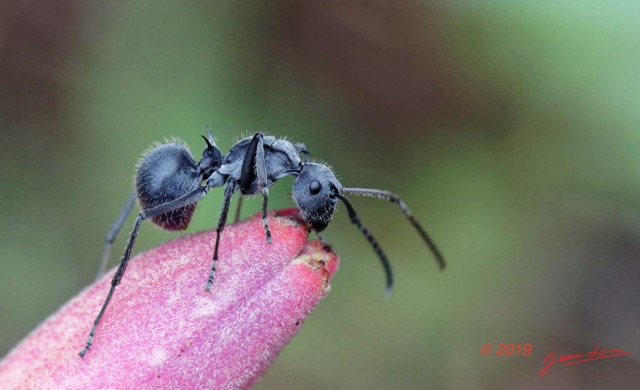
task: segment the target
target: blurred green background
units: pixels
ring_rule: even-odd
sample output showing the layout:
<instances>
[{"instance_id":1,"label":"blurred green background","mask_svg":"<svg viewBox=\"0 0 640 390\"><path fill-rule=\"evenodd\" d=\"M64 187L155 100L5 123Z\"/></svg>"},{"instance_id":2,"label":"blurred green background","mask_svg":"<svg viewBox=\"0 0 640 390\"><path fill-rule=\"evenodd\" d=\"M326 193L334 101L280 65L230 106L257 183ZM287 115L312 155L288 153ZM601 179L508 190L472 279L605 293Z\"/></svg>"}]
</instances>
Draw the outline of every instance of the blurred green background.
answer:
<instances>
[{"instance_id":1,"label":"blurred green background","mask_svg":"<svg viewBox=\"0 0 640 390\"><path fill-rule=\"evenodd\" d=\"M640 382L640 154L640 3L631 1L436 2L210 2L10 2L0 5L0 267L0 356L5 353L40 322L94 278L105 234L131 190L134 166L141 152L154 142L173 135L186 141L198 157L202 151L203 123L210 124L223 152L240 136L260 130L306 143L315 158L331 163L344 185L390 189L401 195L447 256L449 268L441 274L424 244L394 205L374 199L352 199L364 223L372 230L391 259L396 275L396 288L389 300L383 296L384 278L376 257L341 207L325 235L343 258L328 295L256 388L463 389L627 388ZM567 367L555 366L544 379L538 375L547 354L586 353L596 346L629 350L632 355ZM212 228L218 216L223 191L213 191L199 206L188 232ZM533 344L531 356L482 356L478 350L485 343ZM137 252L179 235L145 224L140 231ZM290 178L271 188L270 208L292 207ZM245 201L244 217L259 211L260 200ZM126 241L120 237L111 256L114 265Z\"/></svg>"}]
</instances>

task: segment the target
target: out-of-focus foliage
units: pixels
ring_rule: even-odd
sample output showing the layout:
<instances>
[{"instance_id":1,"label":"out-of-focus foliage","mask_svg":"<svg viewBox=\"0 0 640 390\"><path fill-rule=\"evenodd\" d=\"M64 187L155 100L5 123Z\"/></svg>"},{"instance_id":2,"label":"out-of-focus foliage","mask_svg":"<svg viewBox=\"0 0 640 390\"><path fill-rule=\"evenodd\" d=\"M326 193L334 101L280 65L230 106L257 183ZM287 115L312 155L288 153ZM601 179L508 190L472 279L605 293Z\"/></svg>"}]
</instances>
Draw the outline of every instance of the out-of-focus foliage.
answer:
<instances>
[{"instance_id":1,"label":"out-of-focus foliage","mask_svg":"<svg viewBox=\"0 0 640 390\"><path fill-rule=\"evenodd\" d=\"M345 185L387 188L400 194L438 242L450 264L441 274L428 251L395 206L371 198L352 201L389 256L396 272L396 289L390 299L383 298L383 275L375 255L341 209L325 235L342 257L342 268L334 280L333 290L260 383L259 388L554 388L630 386L640 380L639 354L640 200L640 6L635 2L442 2L428 5L416 2L282 2L270 5L229 2L123 2L57 2L53 4L6 2L0 8L0 251L0 350L3 354L41 320L94 278L104 235L130 192L135 162L143 149L167 136L182 137L199 157L204 122L212 127L220 147L227 150L238 137L259 130L305 142L315 158L331 163ZM585 353L597 345L631 351L632 356L552 369L543 379L538 374L548 353ZM214 227L220 208L222 191L214 191L200 202L190 232ZM533 343L532 356L504 358L479 355L481 344ZM138 251L175 236L145 224L139 236ZM290 207L291 180L283 180L272 188L271 208ZM245 202L244 216L258 212L260 201ZM113 264L125 244L125 231L114 247Z\"/></svg>"}]
</instances>

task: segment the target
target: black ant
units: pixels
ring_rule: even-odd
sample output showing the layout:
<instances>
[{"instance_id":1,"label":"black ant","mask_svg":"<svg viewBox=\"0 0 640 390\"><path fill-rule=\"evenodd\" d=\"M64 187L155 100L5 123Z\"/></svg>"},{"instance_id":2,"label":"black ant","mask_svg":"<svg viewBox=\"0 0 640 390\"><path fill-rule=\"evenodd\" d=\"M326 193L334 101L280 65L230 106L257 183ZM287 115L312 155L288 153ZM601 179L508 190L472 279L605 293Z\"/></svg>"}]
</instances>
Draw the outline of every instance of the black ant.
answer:
<instances>
[{"instance_id":1,"label":"black ant","mask_svg":"<svg viewBox=\"0 0 640 390\"><path fill-rule=\"evenodd\" d=\"M144 156L137 170L136 193L131 196L107 237L102 264L106 262L111 245L133 205L136 195L143 211L137 218L123 257L111 283L111 289L95 321L84 349L79 354L83 357L91 346L96 329L116 287L120 283L130 257L140 224L147 219L167 230L181 230L186 229L198 200L205 196L211 188L220 187L226 184L222 209L217 225L213 262L205 290L209 292L214 279L221 233L225 226L232 196L238 191L244 196L261 194L263 199L262 208L262 218L267 242L271 243L271 235L267 220L268 190L277 180L287 176L295 176L292 195L302 218L309 229L319 235L329 225L338 200L344 203L352 223L362 232L379 257L385 270L387 292L391 291L393 284L392 272L389 261L376 240L361 222L349 200L344 195L349 194L377 197L396 203L432 251L441 269L445 268L444 258L427 233L415 219L402 199L390 192L376 189L344 188L329 168L322 164L308 161L309 152L304 144L294 144L288 141L259 133L241 140L234 144L226 156L222 157L207 127L209 137L204 139L207 145L200 163L196 162L183 144L167 143L155 147ZM304 154L304 161L299 157Z\"/></svg>"}]
</instances>

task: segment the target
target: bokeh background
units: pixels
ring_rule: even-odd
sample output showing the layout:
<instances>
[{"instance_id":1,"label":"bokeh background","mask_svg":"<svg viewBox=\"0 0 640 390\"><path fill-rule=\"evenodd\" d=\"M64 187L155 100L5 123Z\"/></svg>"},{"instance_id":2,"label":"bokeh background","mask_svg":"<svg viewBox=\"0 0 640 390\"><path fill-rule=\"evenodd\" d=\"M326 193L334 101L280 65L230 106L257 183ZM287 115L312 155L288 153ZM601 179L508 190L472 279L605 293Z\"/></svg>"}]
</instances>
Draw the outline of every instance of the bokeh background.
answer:
<instances>
[{"instance_id":1,"label":"bokeh background","mask_svg":"<svg viewBox=\"0 0 640 390\"><path fill-rule=\"evenodd\" d=\"M333 283L333 290L255 388L472 389L628 388L640 382L640 23L640 3L632 1L428 2L397 1L159 2L1 1L0 12L0 356L4 354L42 320L93 279L106 233L131 189L135 161L147 146L170 135L184 139L200 156L204 123L210 124L223 151L239 137L259 130L305 142L315 157L331 164L345 185L392 189L402 196L445 253L450 267L441 273L423 243L395 206L375 199L352 199L361 217L379 240L395 267L396 289L388 300L383 295L384 277L375 255L341 208L325 235L341 255L343 264ZM632 355L567 367L556 365L544 379L538 375L547 354L587 353L599 344L601 349L620 348ZM213 191L198 207L189 232L212 228L218 216L222 191ZM479 351L484 343L533 344L531 356L482 356ZM139 236L137 251L178 236L145 224ZM291 207L289 178L272 187L271 208ZM244 217L259 211L260 200L245 201ZM126 240L120 236L111 259L115 265Z\"/></svg>"}]
</instances>

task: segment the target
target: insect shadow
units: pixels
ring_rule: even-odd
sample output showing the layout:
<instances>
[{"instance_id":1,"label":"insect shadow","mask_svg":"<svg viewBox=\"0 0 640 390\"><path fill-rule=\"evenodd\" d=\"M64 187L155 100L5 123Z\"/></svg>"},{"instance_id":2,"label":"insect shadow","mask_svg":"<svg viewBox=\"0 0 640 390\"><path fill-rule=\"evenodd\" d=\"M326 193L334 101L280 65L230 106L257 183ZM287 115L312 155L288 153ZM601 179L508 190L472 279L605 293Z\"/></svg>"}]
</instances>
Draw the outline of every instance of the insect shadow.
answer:
<instances>
[{"instance_id":1,"label":"insect shadow","mask_svg":"<svg viewBox=\"0 0 640 390\"><path fill-rule=\"evenodd\" d=\"M121 229L137 198L142 210L137 217L123 256L111 282L111 287L91 330L85 346L79 354L83 358L92 345L96 329L113 295L125 272L142 221L150 219L153 223L167 230L183 230L187 228L198 200L202 198L213 188L225 186L222 207L216 228L216 237L210 273L205 288L209 292L213 283L218 259L221 234L226 224L231 199L238 190L243 196L262 195L262 220L267 243L272 240L267 217L269 188L279 179L288 176L295 176L292 197L302 218L310 231L314 231L324 241L319 233L325 230L332 218L337 202L343 201L351 221L358 228L373 248L382 263L386 277L386 291L390 294L393 284L393 277L391 267L387 257L374 237L362 223L346 194L377 197L397 204L432 252L441 269L445 268L444 258L431 238L417 221L401 198L389 191L375 189L343 187L330 168L323 164L308 161L309 153L304 144L291 142L261 133L242 139L232 146L228 154L223 157L207 127L208 137L203 137L206 143L201 159L198 163L183 144L175 142L160 144L151 149L143 156L136 173L136 190L129 198L106 238L98 275L104 271L115 238Z\"/></svg>"}]
</instances>

